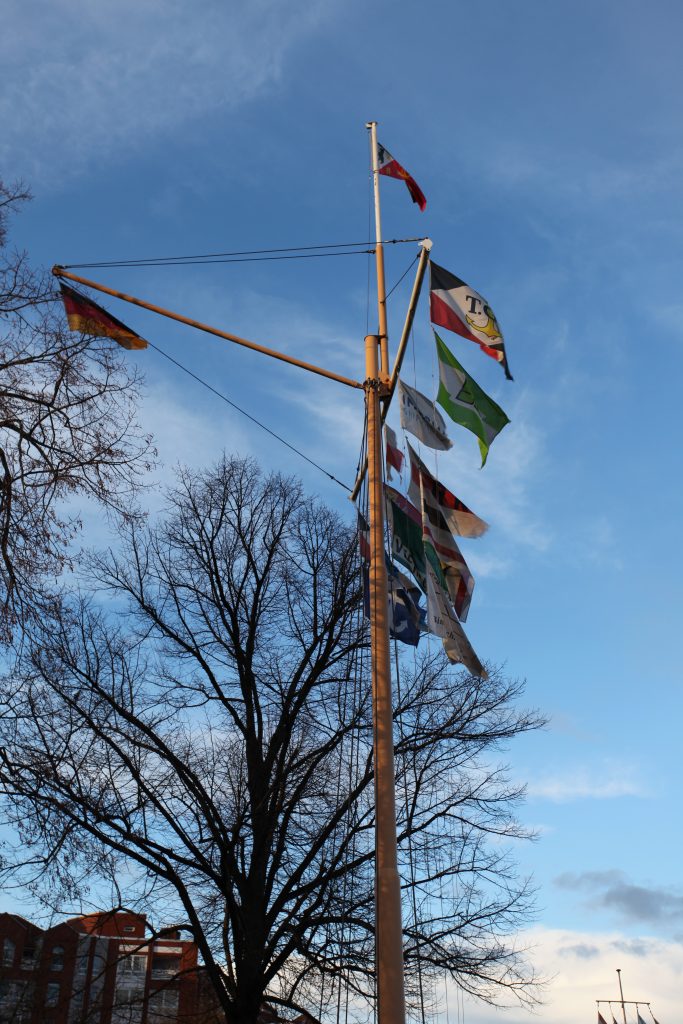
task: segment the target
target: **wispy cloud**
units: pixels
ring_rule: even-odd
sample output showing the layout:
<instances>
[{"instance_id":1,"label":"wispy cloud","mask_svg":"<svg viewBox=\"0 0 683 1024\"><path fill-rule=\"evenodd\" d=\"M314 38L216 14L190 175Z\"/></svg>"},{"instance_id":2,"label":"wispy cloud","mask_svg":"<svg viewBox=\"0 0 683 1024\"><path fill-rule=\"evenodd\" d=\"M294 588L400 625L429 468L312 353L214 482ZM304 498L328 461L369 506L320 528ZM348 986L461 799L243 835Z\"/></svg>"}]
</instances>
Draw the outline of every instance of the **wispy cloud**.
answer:
<instances>
[{"instance_id":1,"label":"wispy cloud","mask_svg":"<svg viewBox=\"0 0 683 1024\"><path fill-rule=\"evenodd\" d=\"M487 163L477 153L479 169L496 185L516 190L533 188L535 192L585 203L604 203L653 194L678 182L683 162L683 150L669 147L666 152L656 157L650 152L644 151L641 160L634 158L626 163L620 154L604 155L592 152L589 159L574 147L570 150L555 147L551 149L542 144L521 143L517 140L504 140L496 147L495 156Z\"/></svg>"},{"instance_id":2,"label":"wispy cloud","mask_svg":"<svg viewBox=\"0 0 683 1024\"><path fill-rule=\"evenodd\" d=\"M600 765L572 767L556 774L542 775L530 783L527 790L530 797L560 803L586 799L611 799L625 797L643 797L647 795L647 790L637 776L637 772L634 766L614 761L606 761Z\"/></svg>"},{"instance_id":3,"label":"wispy cloud","mask_svg":"<svg viewBox=\"0 0 683 1024\"><path fill-rule=\"evenodd\" d=\"M262 93L279 81L284 62L293 45L314 31L334 5L333 0L280 4L275 0L252 0L247 4L210 0L198 10L187 0L119 0L111 4L72 0L57 4L42 0L30 5L14 0L3 8L3 32L0 41L1 121L0 159L36 181L46 170L72 173L123 152L132 153L137 145L219 108L232 108Z\"/></svg>"}]
</instances>

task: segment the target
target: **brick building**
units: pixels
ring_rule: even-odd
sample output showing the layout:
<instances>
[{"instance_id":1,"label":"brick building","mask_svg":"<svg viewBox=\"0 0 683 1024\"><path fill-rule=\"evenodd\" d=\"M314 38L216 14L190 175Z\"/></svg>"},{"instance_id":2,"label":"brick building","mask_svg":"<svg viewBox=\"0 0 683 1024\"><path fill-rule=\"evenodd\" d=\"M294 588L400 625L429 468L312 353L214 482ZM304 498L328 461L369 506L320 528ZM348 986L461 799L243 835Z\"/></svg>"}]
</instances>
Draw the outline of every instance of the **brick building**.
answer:
<instances>
[{"instance_id":1,"label":"brick building","mask_svg":"<svg viewBox=\"0 0 683 1024\"><path fill-rule=\"evenodd\" d=\"M45 930L16 915L0 912L0 1024L183 1024L204 1015L198 1012L197 948L194 942L181 940L176 932L166 933L163 938L150 940L147 935L146 916L114 911L70 919Z\"/></svg>"}]
</instances>

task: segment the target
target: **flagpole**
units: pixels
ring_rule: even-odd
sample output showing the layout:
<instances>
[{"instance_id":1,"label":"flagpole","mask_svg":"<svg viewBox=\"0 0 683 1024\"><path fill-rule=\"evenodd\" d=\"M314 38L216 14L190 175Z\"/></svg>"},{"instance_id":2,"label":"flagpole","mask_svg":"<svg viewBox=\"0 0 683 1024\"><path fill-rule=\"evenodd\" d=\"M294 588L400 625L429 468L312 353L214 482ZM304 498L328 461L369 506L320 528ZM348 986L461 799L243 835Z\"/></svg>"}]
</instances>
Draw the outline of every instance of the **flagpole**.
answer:
<instances>
[{"instance_id":1,"label":"flagpole","mask_svg":"<svg viewBox=\"0 0 683 1024\"><path fill-rule=\"evenodd\" d=\"M371 164L373 179L376 245L375 251L376 261L377 292L380 354L380 375L382 380L388 379L389 373L388 338L384 257L381 222L379 182L379 168L377 134L377 121L370 121L365 126L370 131Z\"/></svg>"},{"instance_id":2,"label":"flagpole","mask_svg":"<svg viewBox=\"0 0 683 1024\"><path fill-rule=\"evenodd\" d=\"M621 969L616 969L617 974L618 976L620 992L623 1021L623 1024L627 1024L626 1014L621 975Z\"/></svg>"},{"instance_id":3,"label":"flagpole","mask_svg":"<svg viewBox=\"0 0 683 1024\"><path fill-rule=\"evenodd\" d=\"M366 396L368 442L368 471L370 550L369 586L370 590L371 656L375 806L375 958L378 1000L378 1024L405 1024L404 969L400 878L398 872L393 722L387 575L384 553L384 515L380 399L385 396L387 389L379 374L378 355L381 339L374 334L365 338L366 378L364 385Z\"/></svg>"}]
</instances>

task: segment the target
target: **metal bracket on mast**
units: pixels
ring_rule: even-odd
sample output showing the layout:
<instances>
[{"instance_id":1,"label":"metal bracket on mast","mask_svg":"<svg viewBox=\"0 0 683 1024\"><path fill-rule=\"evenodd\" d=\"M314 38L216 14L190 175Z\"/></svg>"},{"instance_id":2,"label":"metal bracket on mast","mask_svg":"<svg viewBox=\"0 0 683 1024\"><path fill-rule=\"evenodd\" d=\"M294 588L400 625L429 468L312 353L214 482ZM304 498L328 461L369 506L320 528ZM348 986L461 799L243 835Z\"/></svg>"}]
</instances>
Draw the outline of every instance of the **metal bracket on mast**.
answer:
<instances>
[{"instance_id":1,"label":"metal bracket on mast","mask_svg":"<svg viewBox=\"0 0 683 1024\"><path fill-rule=\"evenodd\" d=\"M363 383L363 389L366 391L375 391L380 399L383 400L390 396L390 382L377 377L367 378Z\"/></svg>"}]
</instances>

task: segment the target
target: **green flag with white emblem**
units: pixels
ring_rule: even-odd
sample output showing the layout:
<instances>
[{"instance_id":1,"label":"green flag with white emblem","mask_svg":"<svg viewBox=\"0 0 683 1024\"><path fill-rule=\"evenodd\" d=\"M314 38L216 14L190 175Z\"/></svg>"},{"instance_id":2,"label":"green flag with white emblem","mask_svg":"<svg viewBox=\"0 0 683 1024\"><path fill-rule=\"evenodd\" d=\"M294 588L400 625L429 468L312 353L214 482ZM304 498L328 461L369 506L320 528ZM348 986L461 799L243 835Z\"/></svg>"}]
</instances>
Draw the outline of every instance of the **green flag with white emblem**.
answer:
<instances>
[{"instance_id":1,"label":"green flag with white emblem","mask_svg":"<svg viewBox=\"0 0 683 1024\"><path fill-rule=\"evenodd\" d=\"M482 468L486 461L490 444L506 424L510 422L504 411L491 399L485 393L463 368L444 343L438 334L434 331L439 362L440 383L437 400L453 420L471 431L477 436L482 457Z\"/></svg>"}]
</instances>

